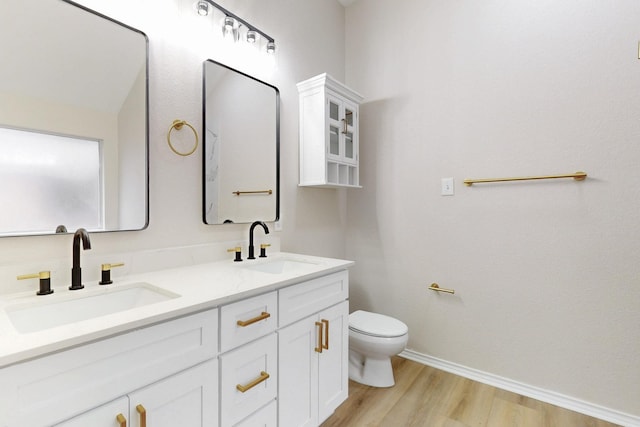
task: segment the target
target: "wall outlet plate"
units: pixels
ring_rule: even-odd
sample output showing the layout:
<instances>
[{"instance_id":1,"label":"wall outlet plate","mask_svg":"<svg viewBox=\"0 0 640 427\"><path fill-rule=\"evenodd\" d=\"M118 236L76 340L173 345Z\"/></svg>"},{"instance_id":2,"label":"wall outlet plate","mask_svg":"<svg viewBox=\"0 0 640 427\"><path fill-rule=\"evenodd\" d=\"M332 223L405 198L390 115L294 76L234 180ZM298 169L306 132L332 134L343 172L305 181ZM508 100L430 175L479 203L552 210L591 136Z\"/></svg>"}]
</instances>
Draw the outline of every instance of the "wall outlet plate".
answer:
<instances>
[{"instance_id":1,"label":"wall outlet plate","mask_svg":"<svg viewBox=\"0 0 640 427\"><path fill-rule=\"evenodd\" d=\"M453 196L454 194L454 178L442 178L441 183L441 195L446 196Z\"/></svg>"}]
</instances>

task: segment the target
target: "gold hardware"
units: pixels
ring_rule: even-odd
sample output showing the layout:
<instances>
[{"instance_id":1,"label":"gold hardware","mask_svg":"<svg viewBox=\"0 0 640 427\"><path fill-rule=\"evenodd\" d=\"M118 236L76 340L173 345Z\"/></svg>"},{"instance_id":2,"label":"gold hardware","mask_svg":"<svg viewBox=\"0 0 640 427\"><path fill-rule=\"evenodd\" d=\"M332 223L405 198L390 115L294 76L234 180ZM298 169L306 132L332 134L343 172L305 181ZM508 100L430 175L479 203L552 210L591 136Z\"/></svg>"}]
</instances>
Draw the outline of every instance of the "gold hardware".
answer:
<instances>
[{"instance_id":1,"label":"gold hardware","mask_svg":"<svg viewBox=\"0 0 640 427\"><path fill-rule=\"evenodd\" d=\"M345 134L348 132L348 127L346 119L342 119L341 121L343 122L343 128L342 133Z\"/></svg>"},{"instance_id":2,"label":"gold hardware","mask_svg":"<svg viewBox=\"0 0 640 427\"><path fill-rule=\"evenodd\" d=\"M119 423L119 427L126 427L127 423L126 424L126 419L122 413L119 413L116 417L117 422Z\"/></svg>"},{"instance_id":3,"label":"gold hardware","mask_svg":"<svg viewBox=\"0 0 640 427\"><path fill-rule=\"evenodd\" d=\"M140 427L146 427L146 410L143 405L140 404L136 406L136 409L140 416Z\"/></svg>"},{"instance_id":4,"label":"gold hardware","mask_svg":"<svg viewBox=\"0 0 640 427\"><path fill-rule=\"evenodd\" d=\"M271 246L271 244L260 244L260 248L263 249L265 249Z\"/></svg>"},{"instance_id":5,"label":"gold hardware","mask_svg":"<svg viewBox=\"0 0 640 427\"><path fill-rule=\"evenodd\" d=\"M236 389L243 393L244 393L259 384L267 380L270 376L267 372L261 371L260 376L246 385L237 384Z\"/></svg>"},{"instance_id":6,"label":"gold hardware","mask_svg":"<svg viewBox=\"0 0 640 427\"><path fill-rule=\"evenodd\" d=\"M470 186L475 183L481 183L500 182L513 181L536 180L550 179L567 178L572 178L577 181L582 181L586 179L587 173L579 171L573 174L555 175L533 176L519 177L499 178L477 179L466 179L463 181L466 186Z\"/></svg>"},{"instance_id":7,"label":"gold hardware","mask_svg":"<svg viewBox=\"0 0 640 427\"><path fill-rule=\"evenodd\" d=\"M21 275L17 276L17 280L34 279L34 278L45 279L49 279L50 277L50 271L40 271L42 272L31 274Z\"/></svg>"},{"instance_id":8,"label":"gold hardware","mask_svg":"<svg viewBox=\"0 0 640 427\"><path fill-rule=\"evenodd\" d=\"M271 316L270 313L266 312L262 312L260 315L253 318L245 321L241 320L238 320L237 323L238 326L245 327L260 321L268 318Z\"/></svg>"},{"instance_id":9,"label":"gold hardware","mask_svg":"<svg viewBox=\"0 0 640 427\"><path fill-rule=\"evenodd\" d=\"M270 189L266 190L248 191L235 191L231 193L235 195L237 196L249 194L266 194L270 195L274 192Z\"/></svg>"},{"instance_id":10,"label":"gold hardware","mask_svg":"<svg viewBox=\"0 0 640 427\"><path fill-rule=\"evenodd\" d=\"M168 132L167 136L167 140L170 147L173 152L181 156L188 156L194 153L198 145L198 136L197 132L193 126L184 120L174 120ZM181 152L175 149L171 141L171 132L174 130L172 129L181 130L185 124L187 126L192 130L195 138L195 142L194 146L190 151L186 152Z\"/></svg>"},{"instance_id":11,"label":"gold hardware","mask_svg":"<svg viewBox=\"0 0 640 427\"><path fill-rule=\"evenodd\" d=\"M315 349L316 352L321 353L322 353L323 347L323 323L319 322L315 322L315 325L319 327L318 334L318 345Z\"/></svg>"},{"instance_id":12,"label":"gold hardware","mask_svg":"<svg viewBox=\"0 0 640 427\"><path fill-rule=\"evenodd\" d=\"M437 283L433 283L429 288L431 290L453 294L455 294L455 291L452 289L440 288L438 284Z\"/></svg>"},{"instance_id":13,"label":"gold hardware","mask_svg":"<svg viewBox=\"0 0 640 427\"><path fill-rule=\"evenodd\" d=\"M321 320L325 327L324 331L325 329L324 343L322 344L322 348L328 350L329 350L329 321L324 319Z\"/></svg>"},{"instance_id":14,"label":"gold hardware","mask_svg":"<svg viewBox=\"0 0 640 427\"><path fill-rule=\"evenodd\" d=\"M113 268L120 267L126 265L123 263L103 263L105 264L101 264L101 267L102 271L108 271L112 269Z\"/></svg>"},{"instance_id":15,"label":"gold hardware","mask_svg":"<svg viewBox=\"0 0 640 427\"><path fill-rule=\"evenodd\" d=\"M233 248L227 249L227 252L241 252L241 247L237 246L239 247L235 247Z\"/></svg>"}]
</instances>

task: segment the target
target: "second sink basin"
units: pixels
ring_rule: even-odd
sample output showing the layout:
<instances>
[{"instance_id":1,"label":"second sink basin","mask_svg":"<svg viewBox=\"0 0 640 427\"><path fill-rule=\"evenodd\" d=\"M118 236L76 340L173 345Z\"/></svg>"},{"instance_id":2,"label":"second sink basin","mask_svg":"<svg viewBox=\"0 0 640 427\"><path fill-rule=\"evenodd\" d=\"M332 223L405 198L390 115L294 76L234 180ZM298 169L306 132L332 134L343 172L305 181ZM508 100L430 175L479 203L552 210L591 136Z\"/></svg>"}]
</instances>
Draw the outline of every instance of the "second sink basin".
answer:
<instances>
[{"instance_id":1,"label":"second sink basin","mask_svg":"<svg viewBox=\"0 0 640 427\"><path fill-rule=\"evenodd\" d=\"M124 311L179 297L180 296L147 283L142 282L130 285L121 289L106 289L102 292L79 297L59 299L54 301L47 301L12 305L5 309L7 315L17 332L22 333L36 332L54 327ZM37 297L46 299L47 297Z\"/></svg>"},{"instance_id":2,"label":"second sink basin","mask_svg":"<svg viewBox=\"0 0 640 427\"><path fill-rule=\"evenodd\" d=\"M314 263L288 259L276 259L245 267L245 268L256 271L273 274L278 274L287 273L300 270L317 264Z\"/></svg>"}]
</instances>

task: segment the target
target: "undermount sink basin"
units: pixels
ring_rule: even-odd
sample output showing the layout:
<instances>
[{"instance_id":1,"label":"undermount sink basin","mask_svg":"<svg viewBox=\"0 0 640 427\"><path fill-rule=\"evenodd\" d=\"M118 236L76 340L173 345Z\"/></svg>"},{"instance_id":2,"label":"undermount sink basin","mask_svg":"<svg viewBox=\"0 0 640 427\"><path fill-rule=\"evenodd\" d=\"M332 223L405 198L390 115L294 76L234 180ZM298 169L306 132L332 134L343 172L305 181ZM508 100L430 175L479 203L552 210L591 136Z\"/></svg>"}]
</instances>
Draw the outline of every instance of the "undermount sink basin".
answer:
<instances>
[{"instance_id":1,"label":"undermount sink basin","mask_svg":"<svg viewBox=\"0 0 640 427\"><path fill-rule=\"evenodd\" d=\"M279 274L293 272L315 265L315 263L296 260L284 259L276 259L245 267L245 268L256 271L273 274Z\"/></svg>"},{"instance_id":2,"label":"undermount sink basin","mask_svg":"<svg viewBox=\"0 0 640 427\"><path fill-rule=\"evenodd\" d=\"M80 296L81 291L73 291L79 294L52 301L46 301L46 297L37 297L43 299L42 302L27 303L6 307L6 313L18 333L26 333L39 331L63 325L99 317L140 307L179 297L178 295L146 283L141 282L119 289L107 289L98 293L94 293L84 296Z\"/></svg>"}]
</instances>

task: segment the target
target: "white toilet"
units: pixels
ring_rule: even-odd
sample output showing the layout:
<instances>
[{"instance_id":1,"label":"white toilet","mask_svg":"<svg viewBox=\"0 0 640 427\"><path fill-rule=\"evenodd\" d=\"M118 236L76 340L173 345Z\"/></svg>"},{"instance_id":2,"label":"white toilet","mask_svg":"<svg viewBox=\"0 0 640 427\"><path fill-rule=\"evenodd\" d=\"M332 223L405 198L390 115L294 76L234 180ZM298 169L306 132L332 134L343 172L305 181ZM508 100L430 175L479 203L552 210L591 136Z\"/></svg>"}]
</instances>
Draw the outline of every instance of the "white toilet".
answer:
<instances>
[{"instance_id":1,"label":"white toilet","mask_svg":"<svg viewBox=\"0 0 640 427\"><path fill-rule=\"evenodd\" d=\"M395 384L391 362L391 357L403 351L408 341L408 328L406 324L392 317L360 310L349 314L349 378L359 383L376 387L390 387Z\"/></svg>"}]
</instances>

